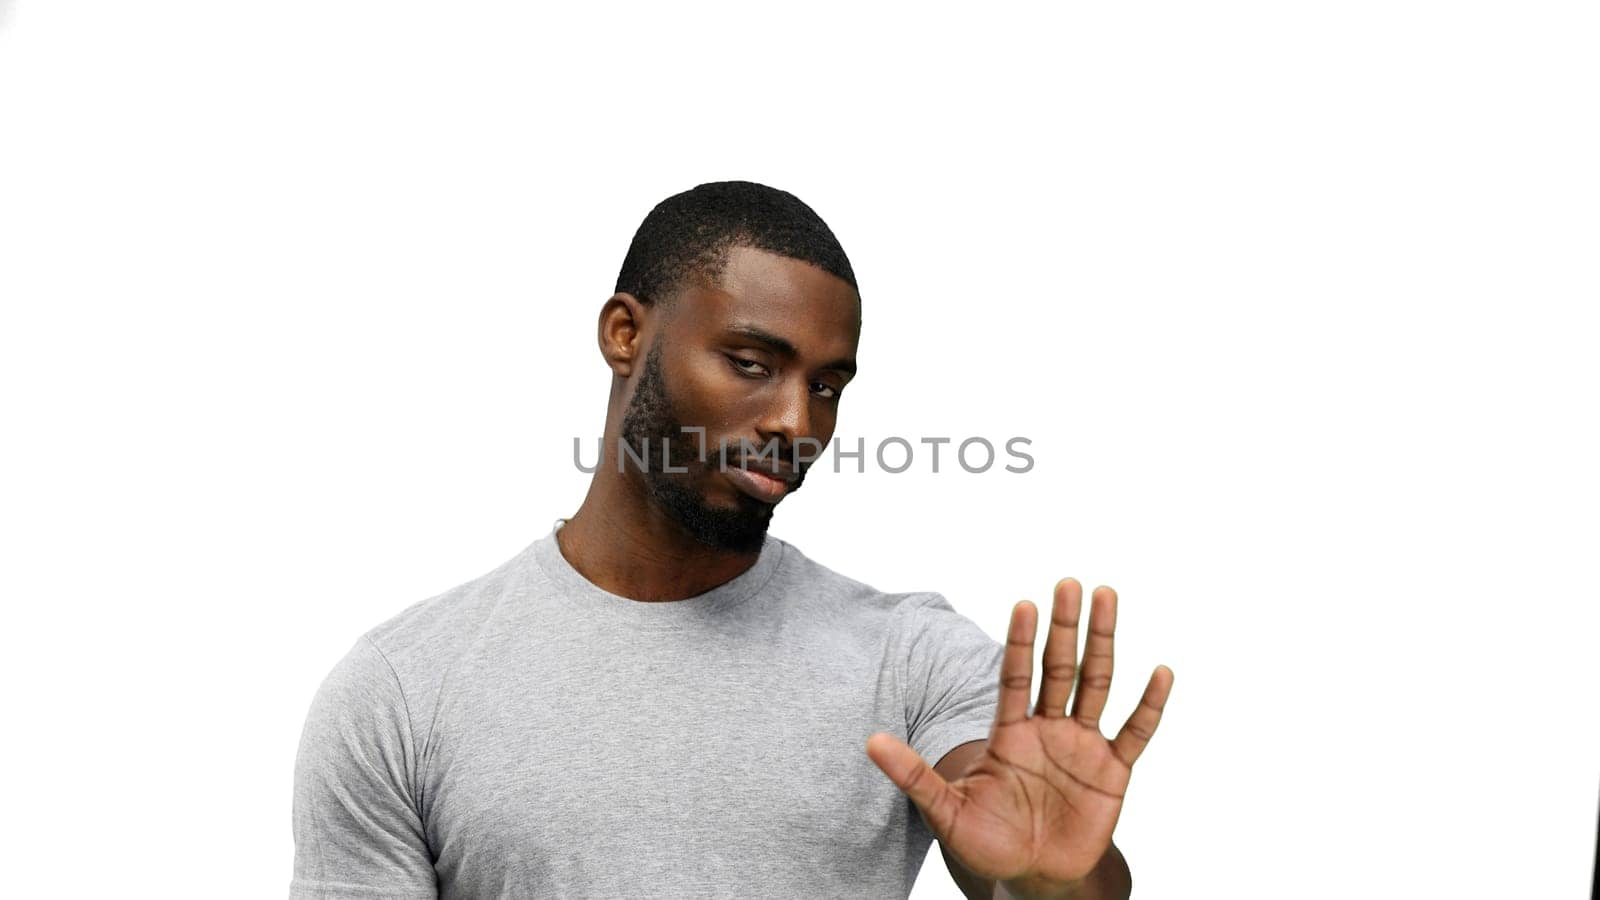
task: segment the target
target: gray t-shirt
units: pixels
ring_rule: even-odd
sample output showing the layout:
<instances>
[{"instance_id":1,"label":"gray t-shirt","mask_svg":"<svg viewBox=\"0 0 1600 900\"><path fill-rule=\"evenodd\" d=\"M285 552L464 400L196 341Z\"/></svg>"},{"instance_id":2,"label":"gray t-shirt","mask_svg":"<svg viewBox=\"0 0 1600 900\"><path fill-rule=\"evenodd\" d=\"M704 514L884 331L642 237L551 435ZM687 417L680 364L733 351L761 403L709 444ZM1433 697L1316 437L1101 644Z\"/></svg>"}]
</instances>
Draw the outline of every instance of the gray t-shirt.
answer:
<instances>
[{"instance_id":1,"label":"gray t-shirt","mask_svg":"<svg viewBox=\"0 0 1600 900\"><path fill-rule=\"evenodd\" d=\"M361 637L325 679L311 705L295 763L293 899L597 897L792 898L803 897L906 898L933 840L915 807L866 756L864 742L880 729L905 739L932 765L961 743L987 738L995 708L1003 647L936 593L884 593L831 571L770 534L754 566L705 594L675 602L639 602L608 593L587 580L563 558L553 531L480 578L413 605Z\"/></svg>"}]
</instances>

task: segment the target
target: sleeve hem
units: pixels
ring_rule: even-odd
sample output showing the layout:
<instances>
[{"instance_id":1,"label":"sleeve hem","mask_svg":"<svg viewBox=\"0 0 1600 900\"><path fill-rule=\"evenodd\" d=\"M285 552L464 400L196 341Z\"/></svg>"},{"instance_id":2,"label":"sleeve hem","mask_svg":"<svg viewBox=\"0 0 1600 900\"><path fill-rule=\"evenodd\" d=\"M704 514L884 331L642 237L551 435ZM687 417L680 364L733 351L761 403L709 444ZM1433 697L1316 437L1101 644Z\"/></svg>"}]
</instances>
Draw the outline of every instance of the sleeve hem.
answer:
<instances>
[{"instance_id":1,"label":"sleeve hem","mask_svg":"<svg viewBox=\"0 0 1600 900\"><path fill-rule=\"evenodd\" d=\"M375 888L361 884L295 879L290 884L290 900L342 900L347 897L359 900L438 900L437 890L410 889Z\"/></svg>"},{"instance_id":2,"label":"sleeve hem","mask_svg":"<svg viewBox=\"0 0 1600 900\"><path fill-rule=\"evenodd\" d=\"M951 751L964 744L974 741L984 741L990 738L991 723L986 722L981 725L974 723L960 723L930 731L919 740L920 745L928 749L915 748L930 767L935 766Z\"/></svg>"}]
</instances>

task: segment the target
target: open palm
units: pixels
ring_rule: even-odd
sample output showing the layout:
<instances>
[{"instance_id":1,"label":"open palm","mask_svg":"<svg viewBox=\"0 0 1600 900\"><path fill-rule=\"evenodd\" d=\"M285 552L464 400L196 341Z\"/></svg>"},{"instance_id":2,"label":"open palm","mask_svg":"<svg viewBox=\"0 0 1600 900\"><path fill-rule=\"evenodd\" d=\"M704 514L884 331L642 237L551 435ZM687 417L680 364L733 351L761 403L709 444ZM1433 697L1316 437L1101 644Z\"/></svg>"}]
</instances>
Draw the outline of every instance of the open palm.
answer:
<instances>
[{"instance_id":1,"label":"open palm","mask_svg":"<svg viewBox=\"0 0 1600 900\"><path fill-rule=\"evenodd\" d=\"M1043 662L1044 676L1034 715L1029 715L1037 609L1025 601L1014 606L1001 671L998 706L987 747L958 777L947 782L910 747L890 734L873 735L867 749L876 764L914 801L943 848L981 877L1022 884L1057 885L1075 882L1093 870L1110 845L1134 763L1155 731L1172 685L1172 671L1157 666L1138 706L1113 741L1105 739L1098 727L1111 682L1117 597L1109 587L1095 590L1082 666L1076 662L1082 587L1073 578L1057 584ZM1070 717L1065 708L1076 678L1078 683Z\"/></svg>"}]
</instances>

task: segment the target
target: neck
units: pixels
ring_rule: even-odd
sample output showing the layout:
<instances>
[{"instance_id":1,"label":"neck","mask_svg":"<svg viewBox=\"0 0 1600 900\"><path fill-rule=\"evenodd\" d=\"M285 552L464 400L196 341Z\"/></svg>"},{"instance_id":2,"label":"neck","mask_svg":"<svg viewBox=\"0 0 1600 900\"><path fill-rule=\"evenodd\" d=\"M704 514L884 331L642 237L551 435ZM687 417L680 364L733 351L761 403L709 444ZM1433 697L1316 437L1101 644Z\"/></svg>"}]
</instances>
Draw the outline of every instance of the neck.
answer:
<instances>
[{"instance_id":1,"label":"neck","mask_svg":"<svg viewBox=\"0 0 1600 900\"><path fill-rule=\"evenodd\" d=\"M603 466L596 472L581 508L556 532L558 546L570 565L588 580L608 592L639 601L672 601L696 596L729 581L753 566L760 552L740 553L722 550L699 543L645 497L640 487L626 481L621 474Z\"/></svg>"}]
</instances>

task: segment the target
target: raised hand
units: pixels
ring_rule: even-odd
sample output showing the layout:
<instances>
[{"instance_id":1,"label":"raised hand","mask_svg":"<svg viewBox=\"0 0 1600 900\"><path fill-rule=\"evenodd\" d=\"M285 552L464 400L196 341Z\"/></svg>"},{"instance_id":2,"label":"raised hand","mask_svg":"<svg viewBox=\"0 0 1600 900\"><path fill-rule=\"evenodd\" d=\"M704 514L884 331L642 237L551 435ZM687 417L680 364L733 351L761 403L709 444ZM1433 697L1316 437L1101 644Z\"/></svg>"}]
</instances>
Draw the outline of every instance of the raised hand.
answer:
<instances>
[{"instance_id":1,"label":"raised hand","mask_svg":"<svg viewBox=\"0 0 1600 900\"><path fill-rule=\"evenodd\" d=\"M1137 707L1113 740L1106 740L1098 727L1112 678L1117 595L1105 586L1094 591L1082 666L1076 664L1082 588L1070 577L1057 584L1043 658L1044 675L1036 707L1029 716L1037 609L1025 600L1013 608L1001 672L998 706L987 746L956 778L947 781L903 741L884 733L874 734L866 746L870 757L914 802L943 848L973 873L1029 895L1049 896L1087 877L1108 850L1134 764L1155 732L1174 679L1170 668L1157 666ZM1065 708L1076 678L1078 683L1070 717Z\"/></svg>"}]
</instances>

